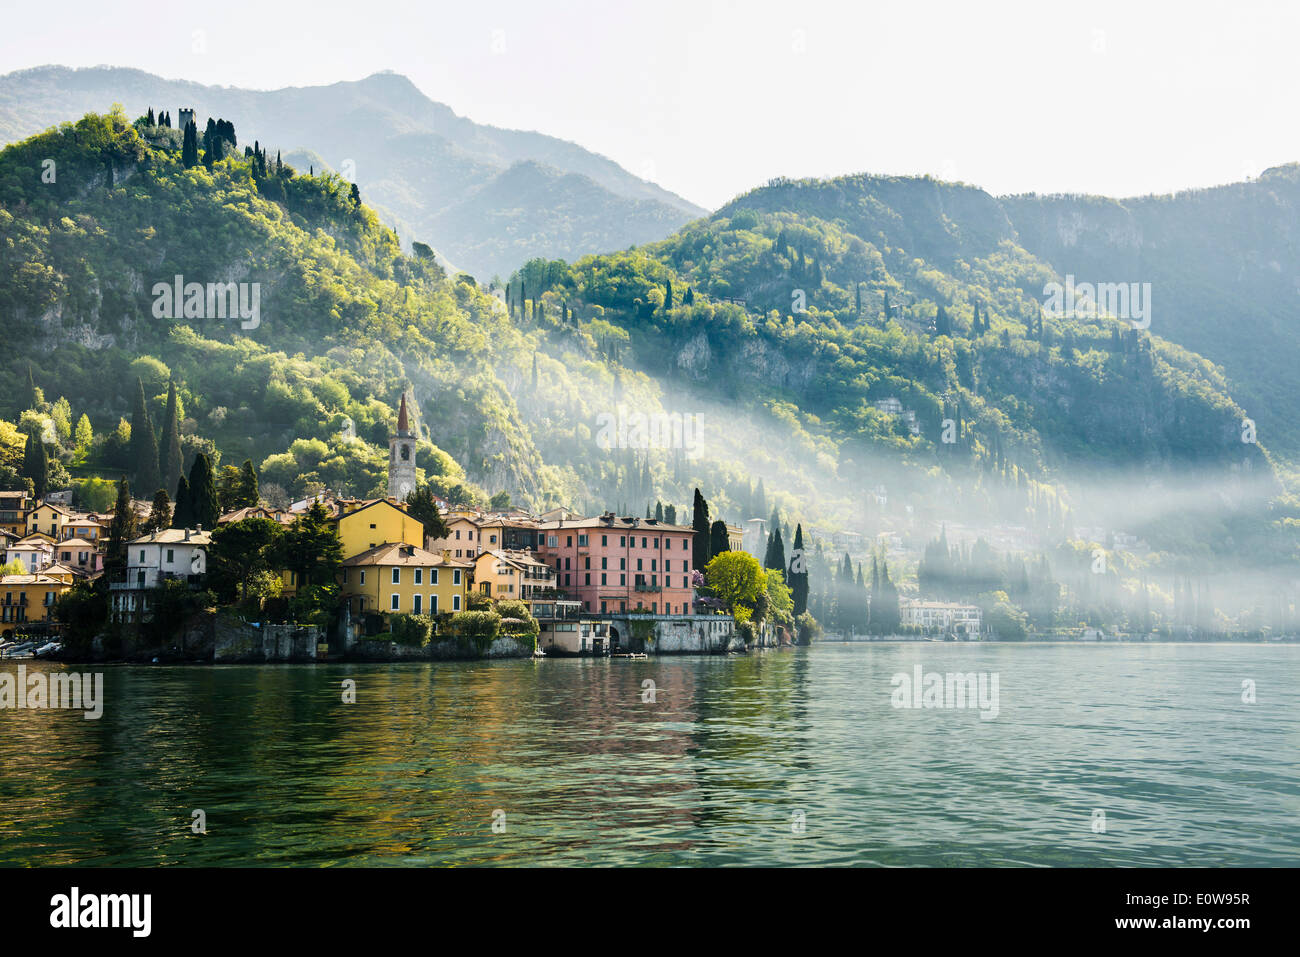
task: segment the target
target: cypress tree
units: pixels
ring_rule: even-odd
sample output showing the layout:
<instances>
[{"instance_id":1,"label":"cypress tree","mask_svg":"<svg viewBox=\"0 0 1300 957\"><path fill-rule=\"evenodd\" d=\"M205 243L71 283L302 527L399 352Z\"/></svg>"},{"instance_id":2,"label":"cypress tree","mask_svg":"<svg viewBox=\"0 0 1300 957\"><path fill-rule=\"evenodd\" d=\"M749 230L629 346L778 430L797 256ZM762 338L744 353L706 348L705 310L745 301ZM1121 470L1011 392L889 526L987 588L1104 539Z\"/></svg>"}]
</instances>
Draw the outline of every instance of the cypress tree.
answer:
<instances>
[{"instance_id":1,"label":"cypress tree","mask_svg":"<svg viewBox=\"0 0 1300 957\"><path fill-rule=\"evenodd\" d=\"M193 511L193 504L188 481L183 474L178 481L175 503L172 518L172 528L189 528L194 526Z\"/></svg>"},{"instance_id":2,"label":"cypress tree","mask_svg":"<svg viewBox=\"0 0 1300 957\"><path fill-rule=\"evenodd\" d=\"M34 489L33 494L38 501L44 499L48 491L48 457L40 427L39 425L33 425L28 429L21 474L32 481Z\"/></svg>"},{"instance_id":3,"label":"cypress tree","mask_svg":"<svg viewBox=\"0 0 1300 957\"><path fill-rule=\"evenodd\" d=\"M709 549L711 559L719 554L730 550L728 535L725 521L717 520L711 524Z\"/></svg>"},{"instance_id":4,"label":"cypress tree","mask_svg":"<svg viewBox=\"0 0 1300 957\"><path fill-rule=\"evenodd\" d=\"M786 580L792 591L793 613L796 617L807 611L809 588L807 566L801 524L796 526L792 550L786 576Z\"/></svg>"},{"instance_id":5,"label":"cypress tree","mask_svg":"<svg viewBox=\"0 0 1300 957\"><path fill-rule=\"evenodd\" d=\"M194 525L210 530L217 527L220 511L213 473L207 455L200 452L196 457L189 476L189 488Z\"/></svg>"},{"instance_id":6,"label":"cypress tree","mask_svg":"<svg viewBox=\"0 0 1300 957\"><path fill-rule=\"evenodd\" d=\"M184 168L188 169L197 165L199 161L198 152L197 129L192 119L186 126L183 133L182 162Z\"/></svg>"},{"instance_id":7,"label":"cypress tree","mask_svg":"<svg viewBox=\"0 0 1300 957\"><path fill-rule=\"evenodd\" d=\"M692 526L694 531L692 547L692 568L703 571L709 560L710 538L711 532L709 518L709 508L707 502L697 486L694 493Z\"/></svg>"},{"instance_id":8,"label":"cypress tree","mask_svg":"<svg viewBox=\"0 0 1300 957\"><path fill-rule=\"evenodd\" d=\"M113 518L110 524L104 562L105 571L109 581L113 581L115 575L124 573L127 565L127 553L128 543L136 536L137 524L126 476L121 476L119 483Z\"/></svg>"},{"instance_id":9,"label":"cypress tree","mask_svg":"<svg viewBox=\"0 0 1300 957\"><path fill-rule=\"evenodd\" d=\"M259 480L254 466L251 459L246 459L240 469L239 494L239 507L255 508L260 504L260 495Z\"/></svg>"},{"instance_id":10,"label":"cypress tree","mask_svg":"<svg viewBox=\"0 0 1300 957\"><path fill-rule=\"evenodd\" d=\"M147 407L142 381L138 377L136 398L132 416L131 429L132 459L135 469L136 488L158 488L160 480L158 472L159 454L157 441Z\"/></svg>"},{"instance_id":11,"label":"cypress tree","mask_svg":"<svg viewBox=\"0 0 1300 957\"><path fill-rule=\"evenodd\" d=\"M163 489L175 489L183 469L183 453L180 440L176 389L173 381L169 386L169 390L163 426L164 431L159 442L159 480Z\"/></svg>"}]
</instances>

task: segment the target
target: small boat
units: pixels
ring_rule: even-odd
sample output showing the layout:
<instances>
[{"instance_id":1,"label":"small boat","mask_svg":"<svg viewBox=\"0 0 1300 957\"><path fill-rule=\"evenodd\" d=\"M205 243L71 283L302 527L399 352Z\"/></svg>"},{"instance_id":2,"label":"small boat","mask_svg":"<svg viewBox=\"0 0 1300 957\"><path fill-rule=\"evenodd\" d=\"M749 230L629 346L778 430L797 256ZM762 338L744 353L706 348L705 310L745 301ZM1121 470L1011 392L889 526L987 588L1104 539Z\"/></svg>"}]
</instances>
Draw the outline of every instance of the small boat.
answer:
<instances>
[{"instance_id":1,"label":"small boat","mask_svg":"<svg viewBox=\"0 0 1300 957\"><path fill-rule=\"evenodd\" d=\"M631 659L648 659L648 654L644 653L621 653L617 654L613 654L612 657L616 658Z\"/></svg>"}]
</instances>

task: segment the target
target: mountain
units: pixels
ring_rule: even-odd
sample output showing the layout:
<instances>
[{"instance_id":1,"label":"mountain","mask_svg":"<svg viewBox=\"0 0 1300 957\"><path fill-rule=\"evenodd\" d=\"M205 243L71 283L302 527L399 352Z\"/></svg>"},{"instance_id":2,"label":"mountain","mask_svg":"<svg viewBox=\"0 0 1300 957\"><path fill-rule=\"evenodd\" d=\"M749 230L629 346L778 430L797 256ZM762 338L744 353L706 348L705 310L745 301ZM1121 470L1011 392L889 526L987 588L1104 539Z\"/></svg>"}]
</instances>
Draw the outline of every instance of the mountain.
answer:
<instances>
[{"instance_id":1,"label":"mountain","mask_svg":"<svg viewBox=\"0 0 1300 957\"><path fill-rule=\"evenodd\" d=\"M0 478L21 464L19 431L44 435L52 459L90 495L94 480L137 471L130 424L140 382L146 412L161 429L169 381L177 384L182 448L236 462L252 458L269 493L296 498L322 487L357 496L380 492L399 395L412 395L421 478L448 499L481 502L505 492L518 504L637 513L660 500L685 517L695 487L706 490L713 517L738 524L777 508L781 522L801 523L819 561L832 541L861 560L886 559L901 582L936 531L963 529L1050 564L1069 598L1062 621L1115 620L1175 594L1195 594L1207 615L1209 584L1236 628L1260 628L1260 608L1294 593L1300 506L1268 441L1242 442L1243 409L1217 366L1156 334L1109 316L1044 316L1041 290L1060 274L1023 247L1002 203L971 187L895 177L774 182L652 244L568 261L533 259L509 277L503 302L467 276L451 276L419 246L408 255L348 181L326 171L309 175L243 149L242 127L187 167L180 133L117 113L84 118L0 150L0 317L8 346L0 356ZM257 320L224 318L204 300L215 284L233 283ZM517 175L550 176L524 165Z\"/></svg>"},{"instance_id":2,"label":"mountain","mask_svg":"<svg viewBox=\"0 0 1300 957\"><path fill-rule=\"evenodd\" d=\"M259 142L273 153L309 149L364 188L367 200L406 239L426 242L459 267L485 280L518 267L521 254L567 259L663 237L705 211L683 199L627 172L610 160L549 135L480 125L425 97L407 78L389 72L327 86L258 91L169 80L137 70L108 67L76 69L48 65L0 76L0 143L13 142L67 120L121 101L132 118L151 108L175 112L183 106L195 109L201 127L208 117L238 118L241 142ZM540 176L548 185L540 192L531 191Z\"/></svg>"},{"instance_id":3,"label":"mountain","mask_svg":"<svg viewBox=\"0 0 1300 957\"><path fill-rule=\"evenodd\" d=\"M1256 180L1214 188L1121 200L1081 196L1025 196L1004 198L999 202L1014 224L1021 245L1065 274L1074 275L1079 282L1150 282L1152 291L1151 330L1218 363L1264 440L1293 459L1300 455L1300 392L1294 388L1295 371L1300 365L1300 165L1291 164L1266 171Z\"/></svg>"}]
</instances>

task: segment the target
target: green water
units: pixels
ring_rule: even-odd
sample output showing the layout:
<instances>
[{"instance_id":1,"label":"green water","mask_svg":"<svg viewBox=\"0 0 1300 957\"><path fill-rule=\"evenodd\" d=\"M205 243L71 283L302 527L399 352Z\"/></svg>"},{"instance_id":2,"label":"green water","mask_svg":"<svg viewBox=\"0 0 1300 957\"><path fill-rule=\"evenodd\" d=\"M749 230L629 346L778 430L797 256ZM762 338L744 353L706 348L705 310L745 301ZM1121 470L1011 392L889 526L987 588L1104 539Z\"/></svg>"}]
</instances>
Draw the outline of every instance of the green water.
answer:
<instances>
[{"instance_id":1,"label":"green water","mask_svg":"<svg viewBox=\"0 0 1300 957\"><path fill-rule=\"evenodd\" d=\"M927 643L825 646L736 657L257 667L105 667L105 714L96 722L66 711L0 711L0 865L744 865L1294 865L1300 862L1300 645L995 645ZM999 714L986 721L974 710L892 708L890 677L919 663L928 672L989 672L999 678ZM206 812L207 834L191 833L192 810ZM356 679L356 703L341 701L345 678ZM1257 702L1242 702L1242 681L1255 681ZM645 679L655 681L657 702L641 701ZM1093 829L1097 810L1105 812L1105 832Z\"/></svg>"}]
</instances>

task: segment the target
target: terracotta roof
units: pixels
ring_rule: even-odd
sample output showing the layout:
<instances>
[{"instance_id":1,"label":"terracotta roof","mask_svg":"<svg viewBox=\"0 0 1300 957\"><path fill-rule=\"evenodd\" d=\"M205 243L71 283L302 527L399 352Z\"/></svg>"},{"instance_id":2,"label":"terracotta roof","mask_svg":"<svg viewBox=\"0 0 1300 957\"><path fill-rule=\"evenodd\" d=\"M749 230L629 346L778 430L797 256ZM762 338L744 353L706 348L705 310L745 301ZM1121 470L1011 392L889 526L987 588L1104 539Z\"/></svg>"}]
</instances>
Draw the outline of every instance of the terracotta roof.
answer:
<instances>
[{"instance_id":1,"label":"terracotta roof","mask_svg":"<svg viewBox=\"0 0 1300 957\"><path fill-rule=\"evenodd\" d=\"M405 543L384 543L341 562L344 567L369 566L404 566L425 567L439 565L472 568L473 562L454 560Z\"/></svg>"}]
</instances>

